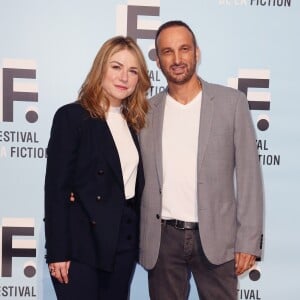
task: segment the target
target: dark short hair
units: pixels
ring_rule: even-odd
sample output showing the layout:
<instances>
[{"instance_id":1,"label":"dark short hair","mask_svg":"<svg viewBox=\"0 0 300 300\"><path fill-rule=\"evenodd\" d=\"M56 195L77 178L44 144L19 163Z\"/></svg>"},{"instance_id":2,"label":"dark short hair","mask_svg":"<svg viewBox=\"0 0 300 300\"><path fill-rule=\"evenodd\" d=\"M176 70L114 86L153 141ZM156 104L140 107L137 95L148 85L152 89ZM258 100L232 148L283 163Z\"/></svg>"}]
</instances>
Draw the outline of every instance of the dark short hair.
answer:
<instances>
[{"instance_id":1,"label":"dark short hair","mask_svg":"<svg viewBox=\"0 0 300 300\"><path fill-rule=\"evenodd\" d=\"M156 52L158 55L157 42L158 38L161 32L166 29L172 27L178 27L176 26L184 27L191 33L194 46L197 47L197 43L196 38L194 33L188 25L184 22L180 20L173 20L166 22L161 25L158 29L156 33L155 40L155 44Z\"/></svg>"}]
</instances>

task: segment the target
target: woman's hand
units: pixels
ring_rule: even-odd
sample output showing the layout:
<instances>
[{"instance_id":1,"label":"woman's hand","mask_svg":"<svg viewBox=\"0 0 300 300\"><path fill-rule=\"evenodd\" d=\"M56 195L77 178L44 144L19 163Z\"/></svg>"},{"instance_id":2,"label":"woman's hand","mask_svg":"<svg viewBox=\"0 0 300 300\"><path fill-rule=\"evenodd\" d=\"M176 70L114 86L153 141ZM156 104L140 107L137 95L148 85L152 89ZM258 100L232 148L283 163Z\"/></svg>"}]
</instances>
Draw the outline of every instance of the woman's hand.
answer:
<instances>
[{"instance_id":1,"label":"woman's hand","mask_svg":"<svg viewBox=\"0 0 300 300\"><path fill-rule=\"evenodd\" d=\"M64 283L67 284L68 282L68 272L70 265L71 262L69 261L65 261L67 262L59 262L51 263L48 265L51 276L52 276L57 279L60 283Z\"/></svg>"}]
</instances>

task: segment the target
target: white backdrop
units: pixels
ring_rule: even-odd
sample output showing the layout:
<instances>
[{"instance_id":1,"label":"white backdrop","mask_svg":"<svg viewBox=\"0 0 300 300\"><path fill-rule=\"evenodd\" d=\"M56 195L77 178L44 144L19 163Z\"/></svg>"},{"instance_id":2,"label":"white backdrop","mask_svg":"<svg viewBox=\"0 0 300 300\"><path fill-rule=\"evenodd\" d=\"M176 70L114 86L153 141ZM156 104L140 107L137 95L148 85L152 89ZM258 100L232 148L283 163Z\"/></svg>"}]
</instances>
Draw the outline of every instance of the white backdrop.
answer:
<instances>
[{"instance_id":1,"label":"white backdrop","mask_svg":"<svg viewBox=\"0 0 300 300\"><path fill-rule=\"evenodd\" d=\"M297 89L299 85L300 49L300 3L295 0L191 0L187 1L159 0L112 0L108 1L84 0L1 0L0 8L0 202L0 299L55 299L44 259L43 206L43 187L45 168L45 154L53 115L58 107L76 99L78 90L86 75L99 48L105 40L117 34L130 35L136 39L145 53L153 86L148 96L154 95L165 85L165 80L152 59L155 31L160 24L171 19L179 19L188 23L195 32L202 54L202 59L198 72L205 80L235 87L246 92L252 112L253 120L257 127L257 141L264 178L265 190L265 235L263 259L252 272L246 274L239 280L239 299L296 300L300 298L299 277L299 263L300 243L298 231L300 227L299 180L300 127L298 123L300 103ZM138 266L133 282L131 300L148 300L146 272ZM189 300L198 298L193 282Z\"/></svg>"}]
</instances>

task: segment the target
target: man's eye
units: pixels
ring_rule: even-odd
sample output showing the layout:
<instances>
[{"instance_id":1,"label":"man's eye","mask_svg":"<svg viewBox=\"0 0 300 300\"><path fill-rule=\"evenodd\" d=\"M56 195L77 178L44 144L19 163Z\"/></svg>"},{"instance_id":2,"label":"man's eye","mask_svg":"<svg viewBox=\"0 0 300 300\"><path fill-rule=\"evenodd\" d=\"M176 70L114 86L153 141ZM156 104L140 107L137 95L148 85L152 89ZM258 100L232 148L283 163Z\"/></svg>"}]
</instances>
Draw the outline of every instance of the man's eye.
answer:
<instances>
[{"instance_id":1,"label":"man's eye","mask_svg":"<svg viewBox=\"0 0 300 300\"><path fill-rule=\"evenodd\" d=\"M162 54L167 55L171 54L171 50L167 49L165 50L164 51L163 49Z\"/></svg>"}]
</instances>

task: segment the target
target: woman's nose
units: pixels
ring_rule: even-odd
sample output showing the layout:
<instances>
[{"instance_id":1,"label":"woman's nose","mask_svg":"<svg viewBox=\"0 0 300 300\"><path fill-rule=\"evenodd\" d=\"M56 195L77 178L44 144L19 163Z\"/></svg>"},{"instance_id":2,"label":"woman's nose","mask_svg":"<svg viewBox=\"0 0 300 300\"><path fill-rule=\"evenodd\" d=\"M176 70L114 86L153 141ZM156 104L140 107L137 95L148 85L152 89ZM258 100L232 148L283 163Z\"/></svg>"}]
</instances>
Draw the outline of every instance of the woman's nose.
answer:
<instances>
[{"instance_id":1,"label":"woman's nose","mask_svg":"<svg viewBox=\"0 0 300 300\"><path fill-rule=\"evenodd\" d=\"M128 72L126 70L122 70L120 74L120 80L124 82L127 82L128 80Z\"/></svg>"}]
</instances>

